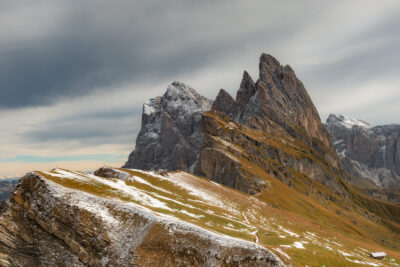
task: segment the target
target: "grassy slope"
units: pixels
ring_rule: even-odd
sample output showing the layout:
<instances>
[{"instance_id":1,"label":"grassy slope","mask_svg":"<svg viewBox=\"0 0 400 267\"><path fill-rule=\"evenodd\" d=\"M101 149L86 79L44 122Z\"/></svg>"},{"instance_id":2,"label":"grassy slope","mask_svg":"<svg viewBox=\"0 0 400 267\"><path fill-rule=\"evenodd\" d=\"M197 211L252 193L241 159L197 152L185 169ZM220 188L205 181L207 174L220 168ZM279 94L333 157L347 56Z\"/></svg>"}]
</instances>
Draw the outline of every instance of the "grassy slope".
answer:
<instances>
[{"instance_id":1,"label":"grassy slope","mask_svg":"<svg viewBox=\"0 0 400 267\"><path fill-rule=\"evenodd\" d=\"M251 176L262 178L268 185L267 189L259 194L257 198L282 210L289 211L325 230L328 235L336 234L341 239L350 241L354 244L367 244L370 250L391 250L397 258L400 248L400 206L368 197L360 193L344 181L337 171L324 159L324 155L317 152L303 143L285 135L269 134L264 131L257 130L232 122L225 116L216 112L210 112L205 114L215 120L220 131L219 136L225 136L225 141L218 137L213 138L220 150L224 148L229 157L236 157L243 171ZM291 169L286 165L280 163L264 154L259 149L260 144L271 149L281 151L297 159L306 158L320 165L334 180L342 194L337 194L330 188L309 178L296 170ZM277 172L284 169L290 173L291 188L266 173L265 165ZM238 140L232 136L244 136L252 142L229 144L229 139ZM313 264L318 265L318 257L323 261L328 257L325 252L320 254L307 256L316 260ZM305 253L301 253L295 261L305 263L303 257ZM254 151L258 151L258 156L254 157ZM265 162L260 165L260 159Z\"/></svg>"},{"instance_id":2,"label":"grassy slope","mask_svg":"<svg viewBox=\"0 0 400 267\"><path fill-rule=\"evenodd\" d=\"M321 153L328 153L328 151L317 152L303 143L288 136L256 130L230 121L226 117L208 113L216 122L221 135L212 137L216 146L239 163L241 171L250 177L257 177L263 179L268 188L254 197L184 172L160 174L131 170L125 170L131 177L129 181L96 177L74 171L66 175L56 170L49 173L37 172L44 177L66 187L103 197L114 199L143 206L159 214L169 215L219 233L251 241L258 239L260 244L278 253L284 261L286 253L293 259L295 266L324 266L400 265L400 206L364 196L344 181ZM283 155L297 159L306 159L319 165L333 179L341 194L291 168L264 154L267 149L278 151ZM381 261L369 259L368 252L384 251L389 255L388 259ZM286 175L290 181L290 186L271 176L270 171ZM240 140L235 137L245 137Z\"/></svg>"},{"instance_id":3,"label":"grassy slope","mask_svg":"<svg viewBox=\"0 0 400 267\"><path fill-rule=\"evenodd\" d=\"M387 261L388 264L400 263L400 253L382 246L368 234L368 229L357 227L347 218L338 215L273 178L266 178L270 184L270 188L256 196L250 196L243 193L214 183L208 180L187 173L181 172L162 174L148 173L132 170L124 170L132 177L127 181L96 177L78 172L68 172L61 170L54 170L48 173L36 172L44 177L63 186L99 196L142 205L156 213L169 215L219 233L251 241L255 240L257 235L260 244L275 251L285 260L285 251L294 261L296 266L308 265L313 266L355 266L359 265L348 260L378 264L382 263L368 258L368 251L386 251L395 262ZM390 234L387 229L378 224L370 223L369 227L381 235ZM148 197L158 200L163 205L150 203ZM295 242L301 242L305 249L294 247Z\"/></svg>"}]
</instances>

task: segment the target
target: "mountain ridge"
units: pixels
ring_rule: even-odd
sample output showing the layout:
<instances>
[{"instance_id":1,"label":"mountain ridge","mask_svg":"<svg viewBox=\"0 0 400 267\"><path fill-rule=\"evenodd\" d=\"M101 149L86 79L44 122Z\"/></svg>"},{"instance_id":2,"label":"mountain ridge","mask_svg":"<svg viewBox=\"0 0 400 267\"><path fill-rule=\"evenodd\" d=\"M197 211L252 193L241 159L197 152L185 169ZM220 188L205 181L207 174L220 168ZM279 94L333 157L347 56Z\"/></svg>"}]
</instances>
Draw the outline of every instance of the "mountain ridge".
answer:
<instances>
[{"instance_id":1,"label":"mountain ridge","mask_svg":"<svg viewBox=\"0 0 400 267\"><path fill-rule=\"evenodd\" d=\"M142 127L137 139L135 149L122 169L103 167L91 174L60 169L44 172L29 173L22 179L16 189L0 208L0 264L7 266L24 266L28 263L55 265L60 264L103 266L110 264L122 266L138 264L142 266L166 265L181 266L337 266L382 265L381 261L370 259L368 253L383 250L390 256L382 263L397 267L400 263L400 206L366 192L371 190L383 197L385 192L371 183L362 183L366 180L348 173L307 91L290 66L283 66L271 55L261 54L259 66L259 77L255 83L245 70L235 99L222 88L214 102L201 96L192 88L180 82L172 82L164 95L145 102L143 106ZM352 129L363 129L355 125Z\"/></svg>"},{"instance_id":2,"label":"mountain ridge","mask_svg":"<svg viewBox=\"0 0 400 267\"><path fill-rule=\"evenodd\" d=\"M386 189L390 189L394 192L400 188L400 144L399 140L400 130L400 125L395 124L372 126L363 121L352 119L348 117L347 121L353 121L353 124L350 123L344 124L343 121L344 116L331 114L327 119L326 126L331 135L337 151L347 171L360 178L372 181L376 186ZM400 201L400 197L396 197L397 201Z\"/></svg>"},{"instance_id":3,"label":"mountain ridge","mask_svg":"<svg viewBox=\"0 0 400 267\"><path fill-rule=\"evenodd\" d=\"M129 168L137 168L147 170L190 170L193 172L196 166L198 158L198 153L202 144L203 137L200 130L201 126L201 114L210 109L212 101L200 95L192 88L181 82L174 81L167 89L163 96L150 99L143 104L142 123L142 127L137 137L135 150L130 155L124 167Z\"/></svg>"}]
</instances>

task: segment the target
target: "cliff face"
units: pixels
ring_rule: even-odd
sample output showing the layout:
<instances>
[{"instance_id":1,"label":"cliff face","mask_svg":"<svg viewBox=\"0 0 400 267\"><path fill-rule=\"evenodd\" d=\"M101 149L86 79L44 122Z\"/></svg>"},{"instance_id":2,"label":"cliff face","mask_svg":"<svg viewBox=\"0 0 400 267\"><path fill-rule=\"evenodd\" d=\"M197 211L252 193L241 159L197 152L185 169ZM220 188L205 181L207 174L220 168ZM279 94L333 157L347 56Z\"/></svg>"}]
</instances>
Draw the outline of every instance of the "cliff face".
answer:
<instances>
[{"instance_id":1,"label":"cliff face","mask_svg":"<svg viewBox=\"0 0 400 267\"><path fill-rule=\"evenodd\" d=\"M272 55L262 54L260 58L259 69L259 78L255 84L247 72L244 72L241 84L236 96L236 101L231 96L222 89L214 102L213 109L226 114L233 120L241 123L256 129L261 129L270 132L279 130L289 133L293 138L300 139L312 146L312 137L318 140L331 150L333 149L329 136L321 121L318 113L313 103L301 81L297 78L293 70L289 65L282 66ZM332 164L337 165L336 159L331 159ZM297 128L301 128L302 132Z\"/></svg>"},{"instance_id":2,"label":"cliff face","mask_svg":"<svg viewBox=\"0 0 400 267\"><path fill-rule=\"evenodd\" d=\"M213 104L189 87L181 83L173 83L167 90L164 96L149 100L143 106L142 127L137 139L135 150L131 154L124 168L138 168L146 170L174 170L179 169L192 172L250 194L261 192L265 187L263 179L244 170L241 160L254 161L267 173L292 186L293 180L292 169L335 190L339 190L334 176L343 171L327 131L321 122L317 111L303 85L297 78L290 66L283 66L272 56L264 54L260 56L259 71L259 78L256 83L245 71L235 100L222 88ZM235 156L229 151L231 147L240 147L240 152L236 151ZM252 131L252 136L247 132Z\"/></svg>"},{"instance_id":3,"label":"cliff face","mask_svg":"<svg viewBox=\"0 0 400 267\"><path fill-rule=\"evenodd\" d=\"M167 89L166 93L161 97L156 97L145 102L143 106L142 122L142 126L136 141L136 146L134 151L129 155L129 159L124 166L126 168L136 168L146 170L185 170L193 172L197 164L199 152L203 142L203 135L201 129L201 117L203 113L211 108L212 102L199 94L192 88L182 83L174 82Z\"/></svg>"},{"instance_id":4,"label":"cliff face","mask_svg":"<svg viewBox=\"0 0 400 267\"><path fill-rule=\"evenodd\" d=\"M205 199L194 196L195 189L180 190L166 177L140 172L126 172L111 169L103 170L99 172L115 178L107 178L62 170L56 170L46 173L30 173L23 177L12 197L3 203L0 212L0 266L7 266L283 266L282 261L273 253L258 244L224 234L208 231L207 226L197 221L206 213L197 208L191 213L182 208L178 210L168 197L172 194L179 196L185 192L193 195L186 201L196 206L202 203L206 204ZM235 223L227 217L236 215L221 207L210 205L210 211L218 209L220 216L225 216L226 223ZM186 178L181 178L180 189L187 185ZM154 190L165 190L163 199ZM192 182L196 182L196 177L188 177ZM214 202L224 203L216 197ZM214 192L209 192L208 196L215 196ZM143 186L151 187L144 191ZM205 186L199 185L197 190Z\"/></svg>"},{"instance_id":5,"label":"cliff face","mask_svg":"<svg viewBox=\"0 0 400 267\"><path fill-rule=\"evenodd\" d=\"M336 115L332 114L327 118L326 126L332 137L333 142L345 168L350 172L358 177L372 181L376 185L383 188L396 190L400 189L400 142L399 138L400 132L400 125L388 125L371 127L368 123L341 115Z\"/></svg>"},{"instance_id":6,"label":"cliff face","mask_svg":"<svg viewBox=\"0 0 400 267\"><path fill-rule=\"evenodd\" d=\"M213 104L212 111L205 113L202 122L204 136L204 145L201 151L199 165L197 173L218 182L251 194L261 192L265 187L263 180L253 171L246 170L246 162L254 163L264 172L282 181L288 185L293 186L301 174L322 183L334 190L340 191L339 186L336 180L338 175L343 172L340 162L336 154L328 133L321 122L317 111L303 85L297 78L293 70L288 66L281 66L277 60L269 55L263 54L260 58L259 70L261 75L255 83L245 71L235 100L225 90L221 90Z\"/></svg>"}]
</instances>

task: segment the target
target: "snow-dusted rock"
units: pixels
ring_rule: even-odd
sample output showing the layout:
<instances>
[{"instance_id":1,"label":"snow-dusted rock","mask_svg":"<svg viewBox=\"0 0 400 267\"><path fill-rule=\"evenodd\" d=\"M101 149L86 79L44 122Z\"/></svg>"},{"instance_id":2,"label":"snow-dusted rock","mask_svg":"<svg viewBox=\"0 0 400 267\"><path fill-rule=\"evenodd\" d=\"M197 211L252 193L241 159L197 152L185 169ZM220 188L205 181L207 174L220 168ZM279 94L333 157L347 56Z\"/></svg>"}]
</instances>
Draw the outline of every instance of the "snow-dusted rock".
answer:
<instances>
[{"instance_id":1,"label":"snow-dusted rock","mask_svg":"<svg viewBox=\"0 0 400 267\"><path fill-rule=\"evenodd\" d=\"M362 120L358 119L354 119L354 118L339 114L330 114L327 120L327 124L338 124L336 125L342 126L346 128L351 129L355 126L361 127L366 129L371 128L371 125L368 123Z\"/></svg>"},{"instance_id":2,"label":"snow-dusted rock","mask_svg":"<svg viewBox=\"0 0 400 267\"><path fill-rule=\"evenodd\" d=\"M366 122L358 119L354 119L346 116L332 114L327 118L326 127L331 135L333 143L346 169L358 177L370 180L378 186L387 189L400 189L400 125L394 125L372 126Z\"/></svg>"},{"instance_id":3,"label":"snow-dusted rock","mask_svg":"<svg viewBox=\"0 0 400 267\"><path fill-rule=\"evenodd\" d=\"M147 170L185 170L193 172L197 163L199 152L203 142L203 135L201 129L201 118L202 114L211 108L212 102L199 94L192 88L180 82L173 82L167 89L165 93L162 97L156 97L145 102L143 106L142 123L142 127L136 141L136 146L134 151L130 154L129 158L124 167L129 168L135 168Z\"/></svg>"}]
</instances>

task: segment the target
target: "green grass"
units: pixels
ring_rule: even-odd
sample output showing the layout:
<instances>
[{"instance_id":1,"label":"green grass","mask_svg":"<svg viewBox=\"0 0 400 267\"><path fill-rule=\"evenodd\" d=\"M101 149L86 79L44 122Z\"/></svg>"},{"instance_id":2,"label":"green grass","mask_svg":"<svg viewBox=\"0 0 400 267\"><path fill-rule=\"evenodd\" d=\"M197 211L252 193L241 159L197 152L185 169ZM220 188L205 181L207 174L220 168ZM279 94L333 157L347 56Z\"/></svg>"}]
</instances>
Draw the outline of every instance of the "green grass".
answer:
<instances>
[{"instance_id":1,"label":"green grass","mask_svg":"<svg viewBox=\"0 0 400 267\"><path fill-rule=\"evenodd\" d=\"M211 195L218 193L218 200L232 206L233 210L222 207L203 201L178 184L169 180L169 174L165 174L163 179L141 172L130 170L124 170L133 177L133 181L125 181L125 187L144 193L164 203L168 208L153 207L113 187L92 179L84 173L73 172L80 175L82 179L64 178L56 177L57 171L53 171L54 175L41 172L36 172L44 177L65 187L95 195L100 197L133 203L144 206L156 213L169 215L218 233L250 241L256 239L251 232L258 229L259 244L268 248L279 248L286 252L294 261L295 266L323 266L358 266L346 260L342 255L325 249L328 240L340 240L344 247L329 244L335 250L340 249L347 252L357 251L360 246L370 251L385 251L398 262L400 255L398 251L385 247L378 241L370 236L370 230L375 231L378 237L386 236L391 233L385 226L364 220L351 210L343 217L311 198L306 196L287 186L278 180L264 174L263 178L270 183L268 189L255 196L250 196L236 190L215 184L206 179L183 173L186 180L182 183L189 182L198 189ZM286 248L280 245L291 245L296 241L309 241L304 245L306 249ZM306 237L306 231L315 233L318 244L313 244ZM114 211L113 215L123 222L128 217L122 211ZM361 225L355 226L347 217L356 216ZM291 236L278 227L280 226L299 235L299 237ZM251 172L256 172L258 176L262 170L249 164ZM152 186L135 181L134 176L142 178ZM196 216L203 216L198 218L187 215L182 209ZM119 181L116 179L103 178L108 181ZM359 259L368 259L366 255L361 255ZM244 214L251 226L247 227ZM394 232L393 238L398 237ZM332 206L336 203L327 203ZM281 234L287 238L279 237Z\"/></svg>"}]
</instances>

